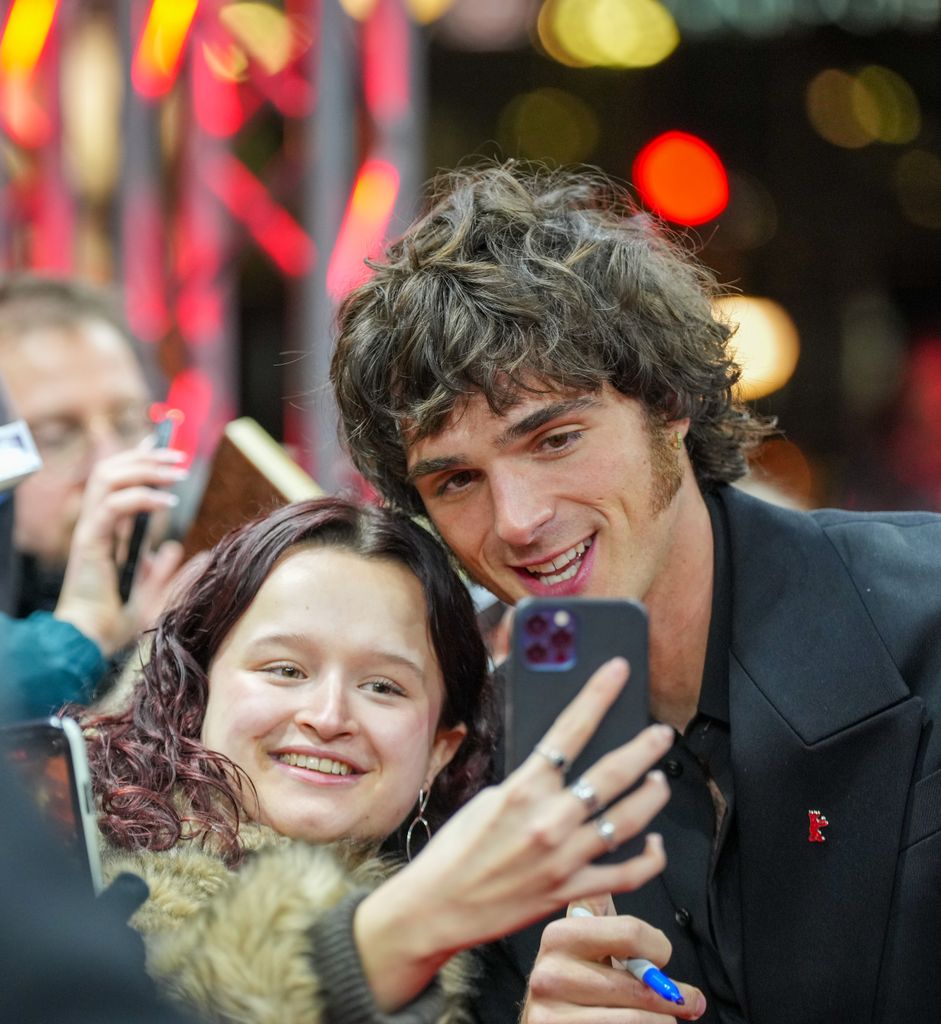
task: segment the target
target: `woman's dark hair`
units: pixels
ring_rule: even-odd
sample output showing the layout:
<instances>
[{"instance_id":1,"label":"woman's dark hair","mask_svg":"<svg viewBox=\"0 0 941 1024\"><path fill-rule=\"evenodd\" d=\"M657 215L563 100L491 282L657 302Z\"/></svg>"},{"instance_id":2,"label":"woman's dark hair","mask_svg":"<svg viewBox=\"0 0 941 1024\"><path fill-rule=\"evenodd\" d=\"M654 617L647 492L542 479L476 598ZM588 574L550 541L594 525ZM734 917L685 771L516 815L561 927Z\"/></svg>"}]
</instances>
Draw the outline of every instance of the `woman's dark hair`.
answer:
<instances>
[{"instance_id":1,"label":"woman's dark hair","mask_svg":"<svg viewBox=\"0 0 941 1024\"><path fill-rule=\"evenodd\" d=\"M183 838L211 840L231 864L243 854L238 839L242 787L251 783L227 757L203 747L200 738L208 697L208 669L220 645L249 606L280 558L301 544L343 548L365 558L391 561L405 567L420 581L425 600L430 638L443 676L445 691L440 723L445 728L464 722L469 733L455 756L435 781L427 815L432 822L443 820L489 779L492 745L492 710L486 651L476 625L472 600L441 545L428 531L398 513L330 497L289 505L228 534L212 551L198 578L156 624L147 658L127 709L108 715L84 715L94 790L101 809L100 824L105 836L121 847L166 850Z\"/></svg>"}]
</instances>

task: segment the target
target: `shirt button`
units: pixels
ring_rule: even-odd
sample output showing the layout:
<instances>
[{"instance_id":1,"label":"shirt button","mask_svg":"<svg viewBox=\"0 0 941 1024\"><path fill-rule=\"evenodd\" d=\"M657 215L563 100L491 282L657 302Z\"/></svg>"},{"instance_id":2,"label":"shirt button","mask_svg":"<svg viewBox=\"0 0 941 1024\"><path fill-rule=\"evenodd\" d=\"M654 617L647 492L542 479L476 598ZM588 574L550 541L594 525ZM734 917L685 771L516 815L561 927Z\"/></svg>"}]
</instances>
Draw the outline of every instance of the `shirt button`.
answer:
<instances>
[{"instance_id":1,"label":"shirt button","mask_svg":"<svg viewBox=\"0 0 941 1024\"><path fill-rule=\"evenodd\" d=\"M670 778L679 778L683 773L684 769L682 763L675 759L668 759L663 764L663 770Z\"/></svg>"},{"instance_id":2,"label":"shirt button","mask_svg":"<svg viewBox=\"0 0 941 1024\"><path fill-rule=\"evenodd\" d=\"M675 913L675 922L681 927L685 929L690 927L692 922L692 914L685 908L679 908Z\"/></svg>"}]
</instances>

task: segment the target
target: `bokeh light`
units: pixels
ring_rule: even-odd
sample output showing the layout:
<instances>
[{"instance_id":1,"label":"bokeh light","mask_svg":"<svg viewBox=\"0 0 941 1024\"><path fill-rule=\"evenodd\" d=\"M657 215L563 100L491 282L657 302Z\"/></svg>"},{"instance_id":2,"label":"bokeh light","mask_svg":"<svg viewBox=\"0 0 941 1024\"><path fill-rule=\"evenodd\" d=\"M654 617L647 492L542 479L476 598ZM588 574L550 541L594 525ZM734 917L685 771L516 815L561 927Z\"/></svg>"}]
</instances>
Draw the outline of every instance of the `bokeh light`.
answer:
<instances>
[{"instance_id":1,"label":"bokeh light","mask_svg":"<svg viewBox=\"0 0 941 1024\"><path fill-rule=\"evenodd\" d=\"M453 4L455 0L406 0L406 7L412 18L420 24L429 24L444 15Z\"/></svg>"},{"instance_id":2,"label":"bokeh light","mask_svg":"<svg viewBox=\"0 0 941 1024\"><path fill-rule=\"evenodd\" d=\"M268 75L274 75L282 71L294 55L295 47L294 29L290 20L283 12L267 4L254 2L229 3L220 10L219 17L221 23L242 48L259 64Z\"/></svg>"},{"instance_id":3,"label":"bokeh light","mask_svg":"<svg viewBox=\"0 0 941 1024\"><path fill-rule=\"evenodd\" d=\"M850 149L861 148L875 142L902 144L912 141L921 131L921 113L916 95L907 82L893 70L877 65L868 65L855 74L833 68L823 70L812 79L807 88L805 99L808 118L818 134L833 145Z\"/></svg>"},{"instance_id":4,"label":"bokeh light","mask_svg":"<svg viewBox=\"0 0 941 1024\"><path fill-rule=\"evenodd\" d=\"M542 88L516 96L507 105L499 117L498 140L504 152L532 159L544 159L567 163L585 160L591 153L597 142L600 131L597 116L585 102L568 92L553 88Z\"/></svg>"},{"instance_id":5,"label":"bokeh light","mask_svg":"<svg viewBox=\"0 0 941 1024\"><path fill-rule=\"evenodd\" d=\"M123 96L123 78L118 43L113 30L103 19L91 19L74 29L64 46L61 70L61 95L65 165L70 179L78 191L94 201L105 201L117 181L121 153L120 125Z\"/></svg>"},{"instance_id":6,"label":"bokeh light","mask_svg":"<svg viewBox=\"0 0 941 1024\"><path fill-rule=\"evenodd\" d=\"M437 27L437 38L452 47L468 50L485 51L498 51L526 45L536 0L474 0L473 3L454 3L441 19Z\"/></svg>"},{"instance_id":7,"label":"bokeh light","mask_svg":"<svg viewBox=\"0 0 941 1024\"><path fill-rule=\"evenodd\" d=\"M666 59L678 45L680 36L674 19L664 5L656 0L546 0L537 19L537 32L541 44L551 57L570 66L597 66L631 68L650 67Z\"/></svg>"},{"instance_id":8,"label":"bokeh light","mask_svg":"<svg viewBox=\"0 0 941 1024\"><path fill-rule=\"evenodd\" d=\"M646 204L661 216L677 223L692 226L704 223L718 216L725 208L729 199L728 175L718 154L702 139L685 132L669 131L652 140L636 156L632 170L632 178Z\"/></svg>"},{"instance_id":9,"label":"bokeh light","mask_svg":"<svg viewBox=\"0 0 941 1024\"><path fill-rule=\"evenodd\" d=\"M742 376L735 391L743 400L752 400L771 393L783 387L793 374L798 361L800 348L798 332L789 314L778 303L766 298L738 295L719 298L713 303L717 316L736 330L728 345L742 371Z\"/></svg>"}]
</instances>

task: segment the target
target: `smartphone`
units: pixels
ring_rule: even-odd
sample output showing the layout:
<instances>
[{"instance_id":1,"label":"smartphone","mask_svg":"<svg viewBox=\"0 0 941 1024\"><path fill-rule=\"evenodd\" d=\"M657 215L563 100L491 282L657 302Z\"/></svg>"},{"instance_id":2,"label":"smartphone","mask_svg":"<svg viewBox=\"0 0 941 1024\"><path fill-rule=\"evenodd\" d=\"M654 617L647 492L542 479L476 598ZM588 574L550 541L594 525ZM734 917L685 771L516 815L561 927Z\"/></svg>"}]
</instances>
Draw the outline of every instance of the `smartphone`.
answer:
<instances>
[{"instance_id":1,"label":"smartphone","mask_svg":"<svg viewBox=\"0 0 941 1024\"><path fill-rule=\"evenodd\" d=\"M131 591L147 531L150 515L146 512L140 512L135 517L126 558L120 572L119 581L119 591L122 602L127 603ZM156 448L168 447L171 439L176 420L172 416L167 416L155 425L154 436Z\"/></svg>"},{"instance_id":2,"label":"smartphone","mask_svg":"<svg viewBox=\"0 0 941 1024\"><path fill-rule=\"evenodd\" d=\"M615 656L623 656L630 664L630 678L567 774L571 783L608 752L626 743L650 723L648 692L648 618L644 605L629 599L570 598L566 599L528 598L518 602L513 620L509 659L506 668L505 721L506 773L515 769L527 758L557 718L597 668Z\"/></svg>"},{"instance_id":3,"label":"smartphone","mask_svg":"<svg viewBox=\"0 0 941 1024\"><path fill-rule=\"evenodd\" d=\"M96 895L103 887L98 841L97 818L84 739L79 724L69 717L51 717L17 723L0 728L0 749L37 805L42 815L87 876Z\"/></svg>"}]
</instances>

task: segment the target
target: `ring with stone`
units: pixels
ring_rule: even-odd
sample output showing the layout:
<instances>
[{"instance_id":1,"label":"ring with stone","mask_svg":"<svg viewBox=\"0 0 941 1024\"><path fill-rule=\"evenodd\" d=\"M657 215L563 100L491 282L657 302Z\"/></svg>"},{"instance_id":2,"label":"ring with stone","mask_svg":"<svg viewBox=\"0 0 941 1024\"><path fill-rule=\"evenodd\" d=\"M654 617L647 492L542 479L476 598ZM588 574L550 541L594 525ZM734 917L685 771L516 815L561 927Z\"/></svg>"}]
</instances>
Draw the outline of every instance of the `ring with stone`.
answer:
<instances>
[{"instance_id":1,"label":"ring with stone","mask_svg":"<svg viewBox=\"0 0 941 1024\"><path fill-rule=\"evenodd\" d=\"M550 764L564 775L571 768L571 763L567 757L559 751L540 744L536 746L535 751L543 757L548 760Z\"/></svg>"},{"instance_id":2,"label":"ring with stone","mask_svg":"<svg viewBox=\"0 0 941 1024\"><path fill-rule=\"evenodd\" d=\"M604 818L598 818L595 822L595 828L599 836L602 838L609 850L613 850L617 845L615 834L616 830L614 824L610 821Z\"/></svg>"},{"instance_id":3,"label":"ring with stone","mask_svg":"<svg viewBox=\"0 0 941 1024\"><path fill-rule=\"evenodd\" d=\"M569 787L569 791L584 805L587 817L590 817L598 808L599 802L596 790L583 776Z\"/></svg>"}]
</instances>

